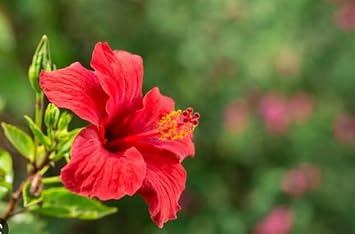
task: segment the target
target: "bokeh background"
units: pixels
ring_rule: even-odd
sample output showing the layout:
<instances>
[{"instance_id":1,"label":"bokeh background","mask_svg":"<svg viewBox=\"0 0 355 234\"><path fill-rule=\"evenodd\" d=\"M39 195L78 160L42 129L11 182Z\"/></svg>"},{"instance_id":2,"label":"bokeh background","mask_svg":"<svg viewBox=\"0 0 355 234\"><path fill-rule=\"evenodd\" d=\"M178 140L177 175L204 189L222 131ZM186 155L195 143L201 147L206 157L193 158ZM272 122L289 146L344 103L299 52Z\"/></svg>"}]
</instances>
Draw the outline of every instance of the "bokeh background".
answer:
<instances>
[{"instance_id":1,"label":"bokeh background","mask_svg":"<svg viewBox=\"0 0 355 234\"><path fill-rule=\"evenodd\" d=\"M18 223L15 234L57 234L61 233L76 234L120 233L125 234L245 234L307 234L355 233L355 24L355 1L349 0L177 0L173 1L161 0L76 0L43 1L39 0L0 0L0 120L24 126L23 114L32 112L34 99L26 75L36 45L43 33L49 35L54 63L61 68L77 60L88 67L94 43L107 40L113 48L119 48L143 55L145 68L144 91L158 85L164 93L175 98L181 108L192 106L203 115L196 136L197 153L195 159L187 159L184 163L189 173L187 187L181 201L183 208L177 220L167 223L161 231L150 220L146 205L140 197L127 198L109 203L120 207L118 214L96 221L78 221L32 216L25 220L13 220ZM16 161L17 180L25 168L20 159L1 134L0 145L11 151ZM77 120L72 127L86 124Z\"/></svg>"}]
</instances>

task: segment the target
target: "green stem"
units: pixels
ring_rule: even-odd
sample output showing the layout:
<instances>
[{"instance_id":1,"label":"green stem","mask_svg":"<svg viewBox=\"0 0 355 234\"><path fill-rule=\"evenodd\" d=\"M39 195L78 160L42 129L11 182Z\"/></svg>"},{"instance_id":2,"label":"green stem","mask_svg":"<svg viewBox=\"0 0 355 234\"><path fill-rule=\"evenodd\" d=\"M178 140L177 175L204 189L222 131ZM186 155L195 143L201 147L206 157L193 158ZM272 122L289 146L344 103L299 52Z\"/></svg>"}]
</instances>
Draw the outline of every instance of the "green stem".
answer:
<instances>
[{"instance_id":1,"label":"green stem","mask_svg":"<svg viewBox=\"0 0 355 234\"><path fill-rule=\"evenodd\" d=\"M36 125L40 128L42 127L43 111L43 106L44 108L43 101L43 94L42 92L40 93L36 93L36 97L35 112L35 121Z\"/></svg>"},{"instance_id":2,"label":"green stem","mask_svg":"<svg viewBox=\"0 0 355 234\"><path fill-rule=\"evenodd\" d=\"M20 185L15 192L12 193L5 209L4 213L1 218L5 220L7 220L14 215L14 211L19 200L22 196L22 192L25 185L27 181L31 181L31 180L35 174L39 172L50 163L49 157L51 152L47 152L45 159L38 167L30 170L26 178ZM49 181L55 181L54 177L53 179L49 179Z\"/></svg>"},{"instance_id":3,"label":"green stem","mask_svg":"<svg viewBox=\"0 0 355 234\"><path fill-rule=\"evenodd\" d=\"M61 180L59 176L56 176L52 177L47 177L42 179L42 183L45 184L61 183Z\"/></svg>"},{"instance_id":4,"label":"green stem","mask_svg":"<svg viewBox=\"0 0 355 234\"><path fill-rule=\"evenodd\" d=\"M44 107L44 97L42 92L40 93L36 93L35 100L35 122L37 126L41 129L42 127L42 123ZM39 142L37 138L34 138L34 142L35 146L34 151L34 167L36 165L37 151L39 144Z\"/></svg>"},{"instance_id":5,"label":"green stem","mask_svg":"<svg viewBox=\"0 0 355 234\"><path fill-rule=\"evenodd\" d=\"M36 173L40 173L43 168L47 167L50 163L50 155L53 151L46 149L46 154L44 160L37 166L38 147L41 145L35 136L34 141L35 146L34 151L34 161L31 163L33 167L29 169L28 174L26 178L20 185L16 191L12 193L4 212L2 219L6 220L18 213L25 211L25 209L17 211L14 211L18 202L22 195L22 191L24 186L26 182L31 180ZM50 55L48 38L45 34L41 40L36 49L31 66L35 66L35 69L38 69L36 73L37 76L39 75L41 69L45 68L44 69L48 71L52 71L51 55ZM35 100L35 124L42 130L42 123L44 111L44 95L42 91L36 91ZM47 183L51 183L60 182L59 178L52 177L47 179ZM34 77L38 83L39 77ZM43 49L43 45L47 46ZM40 53L45 53L41 55Z\"/></svg>"},{"instance_id":6,"label":"green stem","mask_svg":"<svg viewBox=\"0 0 355 234\"><path fill-rule=\"evenodd\" d=\"M42 92L40 93L36 93L36 108L35 119L36 123L39 128L42 128L43 111L43 94Z\"/></svg>"}]
</instances>

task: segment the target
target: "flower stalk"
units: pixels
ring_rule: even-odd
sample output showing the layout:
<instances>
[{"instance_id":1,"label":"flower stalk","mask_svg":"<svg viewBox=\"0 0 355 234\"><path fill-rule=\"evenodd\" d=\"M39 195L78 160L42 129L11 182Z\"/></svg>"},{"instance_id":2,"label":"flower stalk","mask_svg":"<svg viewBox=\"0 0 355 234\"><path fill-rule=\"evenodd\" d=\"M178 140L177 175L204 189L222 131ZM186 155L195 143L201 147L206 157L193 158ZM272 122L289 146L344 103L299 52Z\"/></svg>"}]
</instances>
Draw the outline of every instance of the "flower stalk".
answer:
<instances>
[{"instance_id":1,"label":"flower stalk","mask_svg":"<svg viewBox=\"0 0 355 234\"><path fill-rule=\"evenodd\" d=\"M41 70L51 71L53 66L52 64L48 37L44 34L37 47L30 66L29 71L29 80L32 86L35 91L35 124L42 130L42 124L44 109L44 95L39 85L39 77ZM34 140L34 161L33 165L36 169L36 163L38 151L39 142L36 137Z\"/></svg>"},{"instance_id":2,"label":"flower stalk","mask_svg":"<svg viewBox=\"0 0 355 234\"><path fill-rule=\"evenodd\" d=\"M52 64L49 46L49 42L47 36L43 35L37 47L32 60L32 63L29 68L28 75L29 81L32 87L35 92L35 123L41 131L42 128L42 123L44 111L44 95L39 85L39 78L41 70L51 71L53 66ZM50 158L51 151L47 151L43 160L37 166L38 154L38 150L40 143L36 136L34 139L34 148L32 166L29 170L26 178L20 184L16 191L11 194L10 198L1 219L7 220L14 215L18 213L15 210L18 202L22 196L22 192L26 183L32 180L35 175L41 172L41 170L48 166L50 162L49 156Z\"/></svg>"}]
</instances>

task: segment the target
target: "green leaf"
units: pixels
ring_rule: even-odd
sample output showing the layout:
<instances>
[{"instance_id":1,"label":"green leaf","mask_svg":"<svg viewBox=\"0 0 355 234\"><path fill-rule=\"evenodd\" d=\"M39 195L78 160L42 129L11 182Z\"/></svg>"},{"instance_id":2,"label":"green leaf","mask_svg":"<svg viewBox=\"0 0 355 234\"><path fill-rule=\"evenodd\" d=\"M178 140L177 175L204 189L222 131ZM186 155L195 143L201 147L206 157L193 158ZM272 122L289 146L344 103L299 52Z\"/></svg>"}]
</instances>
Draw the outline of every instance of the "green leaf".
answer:
<instances>
[{"instance_id":1,"label":"green leaf","mask_svg":"<svg viewBox=\"0 0 355 234\"><path fill-rule=\"evenodd\" d=\"M26 182L23 189L22 195L23 197L24 207L29 207L37 204L41 202L43 198L42 194L38 195L40 196L35 196L31 194L30 190L31 184L30 182Z\"/></svg>"},{"instance_id":2,"label":"green leaf","mask_svg":"<svg viewBox=\"0 0 355 234\"><path fill-rule=\"evenodd\" d=\"M12 125L4 123L1 124L4 130L5 135L12 145L17 149L20 154L31 161L33 161L34 144L30 136L22 130Z\"/></svg>"},{"instance_id":3,"label":"green leaf","mask_svg":"<svg viewBox=\"0 0 355 234\"><path fill-rule=\"evenodd\" d=\"M12 159L10 155L7 151L0 149L0 198L2 197L12 190L13 176L13 170Z\"/></svg>"},{"instance_id":4,"label":"green leaf","mask_svg":"<svg viewBox=\"0 0 355 234\"><path fill-rule=\"evenodd\" d=\"M31 130L33 134L39 141L41 143L48 148L51 146L51 141L42 131L33 121L31 118L25 115L24 118L25 118L27 122L29 127Z\"/></svg>"},{"instance_id":5,"label":"green leaf","mask_svg":"<svg viewBox=\"0 0 355 234\"><path fill-rule=\"evenodd\" d=\"M96 200L76 195L70 192L66 189L62 187L56 187L54 188L50 188L42 192L43 199L39 206L34 206L31 210L38 213L50 216L64 218L91 219L97 219L117 212L117 208L113 207L108 207Z\"/></svg>"}]
</instances>

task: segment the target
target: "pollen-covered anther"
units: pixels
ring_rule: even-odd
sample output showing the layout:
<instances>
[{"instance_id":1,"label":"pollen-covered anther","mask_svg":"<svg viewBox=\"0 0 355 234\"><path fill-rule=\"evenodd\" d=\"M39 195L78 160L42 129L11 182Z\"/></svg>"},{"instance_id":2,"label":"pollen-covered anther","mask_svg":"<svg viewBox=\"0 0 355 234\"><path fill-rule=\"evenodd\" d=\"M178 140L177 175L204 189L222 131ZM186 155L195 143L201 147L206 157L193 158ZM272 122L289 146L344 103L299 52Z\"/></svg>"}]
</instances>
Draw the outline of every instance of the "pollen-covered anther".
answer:
<instances>
[{"instance_id":1,"label":"pollen-covered anther","mask_svg":"<svg viewBox=\"0 0 355 234\"><path fill-rule=\"evenodd\" d=\"M191 134L199 123L200 114L197 112L193 112L193 109L190 107L183 111L179 110L173 111L163 116L160 120L157 127L158 132L160 140L178 140L182 139Z\"/></svg>"}]
</instances>

